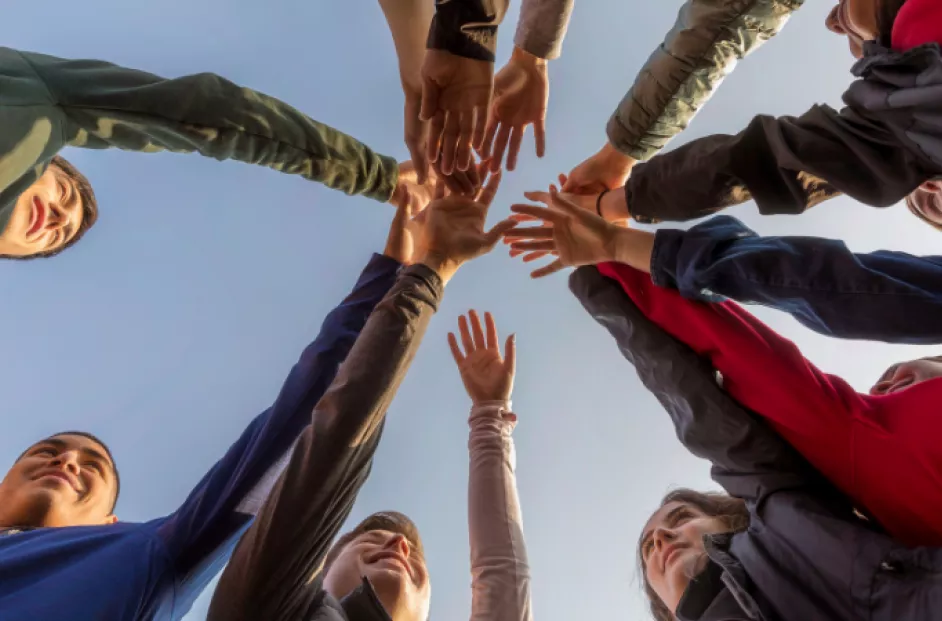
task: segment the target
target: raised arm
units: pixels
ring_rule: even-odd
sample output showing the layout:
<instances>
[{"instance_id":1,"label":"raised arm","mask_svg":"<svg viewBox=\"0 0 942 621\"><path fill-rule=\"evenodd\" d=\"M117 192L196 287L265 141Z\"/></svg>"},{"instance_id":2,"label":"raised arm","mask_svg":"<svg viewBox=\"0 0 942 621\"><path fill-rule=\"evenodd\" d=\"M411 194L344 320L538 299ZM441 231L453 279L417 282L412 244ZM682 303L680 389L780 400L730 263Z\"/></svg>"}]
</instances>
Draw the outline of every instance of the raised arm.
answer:
<instances>
[{"instance_id":1,"label":"raised arm","mask_svg":"<svg viewBox=\"0 0 942 621\"><path fill-rule=\"evenodd\" d=\"M16 183L4 184L3 205L35 181L38 164L45 164L61 147L114 148L143 152L166 151L196 153L219 160L233 159L304 177L349 194L361 194L380 201L390 201L399 181L398 163L392 158L378 154L357 140L307 116L282 101L235 84L215 74L206 73L171 79L97 60L72 60L0 48L0 66L19 78L5 88L2 97L14 99L18 116L6 123L0 135L0 147L8 154L16 147L17 156L29 159ZM30 149L20 148L28 141ZM0 163L1 170L11 162Z\"/></svg>"},{"instance_id":2,"label":"raised arm","mask_svg":"<svg viewBox=\"0 0 942 621\"><path fill-rule=\"evenodd\" d=\"M310 420L310 412L327 389L377 304L393 285L400 262L392 258L376 255L365 268L352 292L325 319L317 338L306 348L288 376L274 404L252 421L242 435L196 486L179 509L166 518L158 531L174 561L174 568L180 577L181 589L178 593L178 604L196 597L208 581L217 573L241 530L258 510L278 476L293 445Z\"/></svg>"},{"instance_id":3,"label":"raised arm","mask_svg":"<svg viewBox=\"0 0 942 621\"><path fill-rule=\"evenodd\" d=\"M564 191L613 189L622 186L635 162L650 159L685 128L739 61L780 31L792 13L803 5L803 0L759 0L751 3L734 0L687 0L680 9L675 23L662 42L645 63L609 121L607 128L609 142L594 156L573 170Z\"/></svg>"},{"instance_id":4,"label":"raised arm","mask_svg":"<svg viewBox=\"0 0 942 621\"><path fill-rule=\"evenodd\" d=\"M942 342L942 326L936 319L942 310L942 256L919 257L900 252L852 253L842 241L811 237L761 237L733 217L719 216L686 230L660 229L654 240L650 269L655 285L678 289L685 298L713 301L722 296L746 303L756 303L789 313L805 326L826 335L843 338L866 339L897 343L930 344Z\"/></svg>"},{"instance_id":5,"label":"raised arm","mask_svg":"<svg viewBox=\"0 0 942 621\"><path fill-rule=\"evenodd\" d=\"M570 288L592 317L613 336L622 355L632 364L645 387L659 400L671 418L679 440L692 454L711 461L713 478L732 495L756 504L771 492L820 482L820 476L780 437L763 421L746 410L723 391L709 362L669 335L646 317L615 281L605 277L593 265L577 269L570 278Z\"/></svg>"},{"instance_id":6,"label":"raised arm","mask_svg":"<svg viewBox=\"0 0 942 621\"><path fill-rule=\"evenodd\" d=\"M531 619L530 575L515 476L515 455L512 434L517 419L511 410L510 400L515 369L515 336L508 337L502 357L495 322L489 313L485 314L486 333L476 312L471 310L467 319L463 316L459 319L461 346L453 333L449 333L449 343L465 387L472 400L472 410L470 415L468 508L472 585L471 621L527 621Z\"/></svg>"},{"instance_id":7,"label":"raised arm","mask_svg":"<svg viewBox=\"0 0 942 621\"><path fill-rule=\"evenodd\" d=\"M241 540L216 590L209 619L231 621L265 619L272 621L294 621L305 616L321 597L320 574L324 558L368 475L389 406L409 366L442 295L444 284L463 263L493 248L502 230L513 223L505 223L486 233L483 229L487 208L498 186L493 179L478 200L451 197L434 202L412 223L401 206L392 229L400 228L404 248L415 248L416 263L402 271L396 284L374 311L330 387L316 406L285 470L252 525Z\"/></svg>"}]
</instances>

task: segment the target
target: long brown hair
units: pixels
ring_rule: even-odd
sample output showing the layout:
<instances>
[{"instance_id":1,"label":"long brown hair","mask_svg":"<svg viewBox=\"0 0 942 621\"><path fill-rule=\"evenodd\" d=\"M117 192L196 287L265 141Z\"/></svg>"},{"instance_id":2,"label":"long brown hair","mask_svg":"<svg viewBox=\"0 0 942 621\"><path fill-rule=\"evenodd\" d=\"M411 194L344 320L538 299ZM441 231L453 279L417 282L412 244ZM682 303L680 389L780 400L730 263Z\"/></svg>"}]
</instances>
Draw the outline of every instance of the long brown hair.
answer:
<instances>
[{"instance_id":1,"label":"long brown hair","mask_svg":"<svg viewBox=\"0 0 942 621\"><path fill-rule=\"evenodd\" d=\"M749 514L743 501L725 494L713 492L700 492L685 488L679 488L668 493L662 500L658 509L675 502L692 506L707 516L717 518L733 533L745 531L749 524ZM637 553L639 569L643 578L643 587L650 603L650 608L655 621L674 621L675 617L653 589L648 580L643 561L641 539L639 538Z\"/></svg>"}]
</instances>

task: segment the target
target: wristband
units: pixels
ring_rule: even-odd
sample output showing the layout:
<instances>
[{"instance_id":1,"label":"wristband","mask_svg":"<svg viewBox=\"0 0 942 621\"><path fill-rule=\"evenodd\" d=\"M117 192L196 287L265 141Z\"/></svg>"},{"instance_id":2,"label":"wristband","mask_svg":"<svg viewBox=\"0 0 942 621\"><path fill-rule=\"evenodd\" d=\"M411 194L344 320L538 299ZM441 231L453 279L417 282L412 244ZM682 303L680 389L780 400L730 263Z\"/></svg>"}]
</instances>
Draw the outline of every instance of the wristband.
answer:
<instances>
[{"instance_id":1,"label":"wristband","mask_svg":"<svg viewBox=\"0 0 942 621\"><path fill-rule=\"evenodd\" d=\"M601 202L604 196L611 190L605 188L599 195L596 202L596 209L598 216L604 219L601 212Z\"/></svg>"}]
</instances>

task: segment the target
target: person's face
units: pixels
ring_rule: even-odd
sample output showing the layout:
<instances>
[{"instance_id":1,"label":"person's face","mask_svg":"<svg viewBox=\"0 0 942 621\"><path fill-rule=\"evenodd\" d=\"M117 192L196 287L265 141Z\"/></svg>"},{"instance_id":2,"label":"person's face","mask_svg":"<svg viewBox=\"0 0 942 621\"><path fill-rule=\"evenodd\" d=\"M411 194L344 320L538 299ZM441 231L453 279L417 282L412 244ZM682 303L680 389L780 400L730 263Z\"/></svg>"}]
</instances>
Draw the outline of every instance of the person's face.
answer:
<instances>
[{"instance_id":1,"label":"person's face","mask_svg":"<svg viewBox=\"0 0 942 621\"><path fill-rule=\"evenodd\" d=\"M934 180L930 180L925 182L908 196L907 200L911 207L927 220L935 225L942 226L942 182Z\"/></svg>"},{"instance_id":2,"label":"person's face","mask_svg":"<svg viewBox=\"0 0 942 621\"><path fill-rule=\"evenodd\" d=\"M919 383L942 376L942 362L934 360L927 360L923 359L910 361L893 365L883 374L879 380L870 390L871 395L886 395L901 391Z\"/></svg>"},{"instance_id":3,"label":"person's face","mask_svg":"<svg viewBox=\"0 0 942 621\"><path fill-rule=\"evenodd\" d=\"M719 519L707 516L694 506L679 502L670 502L661 507L649 520L644 529L641 541L641 557L646 577L653 590L671 611L675 611L684 592L692 579L705 567L707 560L703 539L704 535L729 531Z\"/></svg>"},{"instance_id":4,"label":"person's face","mask_svg":"<svg viewBox=\"0 0 942 621\"><path fill-rule=\"evenodd\" d=\"M32 446L19 458L0 483L0 526L64 527L69 526L110 524L117 520L111 513L117 488L115 469L104 448L96 442L83 436L65 434L51 437Z\"/></svg>"},{"instance_id":5,"label":"person's face","mask_svg":"<svg viewBox=\"0 0 942 621\"><path fill-rule=\"evenodd\" d=\"M405 537L400 534L383 530L373 530L362 534L347 544L331 565L324 579L324 588L335 597L342 598L361 585L363 576L368 579L384 608L393 621L424 621L428 618L430 598L430 583L425 562Z\"/></svg>"},{"instance_id":6,"label":"person's face","mask_svg":"<svg viewBox=\"0 0 942 621\"><path fill-rule=\"evenodd\" d=\"M851 53L856 58L862 58L863 42L874 40L878 38L877 11L877 0L839 0L826 19L826 27L833 32L847 37Z\"/></svg>"},{"instance_id":7,"label":"person's face","mask_svg":"<svg viewBox=\"0 0 942 621\"><path fill-rule=\"evenodd\" d=\"M46 170L43 175L18 197L6 229L0 232L0 255L13 256L26 256L53 251L67 244L78 232L83 219L82 201L74 182L52 163Z\"/></svg>"}]
</instances>

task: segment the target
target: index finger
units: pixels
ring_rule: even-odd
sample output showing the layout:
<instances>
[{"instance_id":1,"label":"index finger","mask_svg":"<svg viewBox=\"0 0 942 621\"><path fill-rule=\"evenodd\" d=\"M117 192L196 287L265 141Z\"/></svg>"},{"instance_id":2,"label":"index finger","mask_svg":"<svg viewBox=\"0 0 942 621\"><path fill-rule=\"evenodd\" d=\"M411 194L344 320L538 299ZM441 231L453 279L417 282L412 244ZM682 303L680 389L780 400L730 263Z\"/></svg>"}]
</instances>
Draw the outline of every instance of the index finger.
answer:
<instances>
[{"instance_id":1,"label":"index finger","mask_svg":"<svg viewBox=\"0 0 942 621\"><path fill-rule=\"evenodd\" d=\"M491 313L489 312L485 312L485 323L487 340L486 343L488 349L499 349L498 340L498 334L495 322Z\"/></svg>"}]
</instances>

